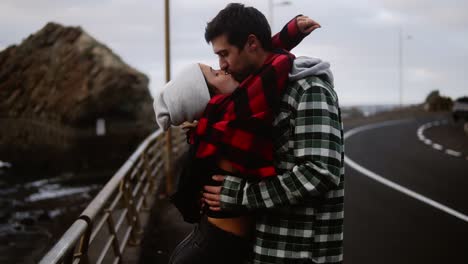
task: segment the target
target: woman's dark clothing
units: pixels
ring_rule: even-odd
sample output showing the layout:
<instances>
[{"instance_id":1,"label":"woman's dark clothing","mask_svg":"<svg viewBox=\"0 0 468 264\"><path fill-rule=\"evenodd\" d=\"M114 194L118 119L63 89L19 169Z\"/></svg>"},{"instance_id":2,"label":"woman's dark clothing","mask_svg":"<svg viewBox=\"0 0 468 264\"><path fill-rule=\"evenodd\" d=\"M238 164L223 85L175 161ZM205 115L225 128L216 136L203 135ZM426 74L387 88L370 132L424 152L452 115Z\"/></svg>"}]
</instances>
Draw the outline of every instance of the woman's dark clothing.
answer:
<instances>
[{"instance_id":1,"label":"woman's dark clothing","mask_svg":"<svg viewBox=\"0 0 468 264\"><path fill-rule=\"evenodd\" d=\"M243 264L249 258L249 254L253 253L251 242L247 239L233 234L223 230L210 223L204 215L199 224L196 224L190 235L185 238L175 249L172 254L169 264L217 264L221 263L226 264Z\"/></svg>"},{"instance_id":2,"label":"woman's dark clothing","mask_svg":"<svg viewBox=\"0 0 468 264\"><path fill-rule=\"evenodd\" d=\"M197 159L195 155L197 144L195 143L189 146L188 155L178 182L176 192L171 197L171 201L178 209L186 222L193 223L198 223L202 214L206 214L208 217L217 218L232 218L248 214L247 210L237 211L212 211L206 203L202 210L200 205L201 191L205 185L214 186L220 186L222 182L214 181L211 177L214 175L233 175L217 167L215 159Z\"/></svg>"}]
</instances>

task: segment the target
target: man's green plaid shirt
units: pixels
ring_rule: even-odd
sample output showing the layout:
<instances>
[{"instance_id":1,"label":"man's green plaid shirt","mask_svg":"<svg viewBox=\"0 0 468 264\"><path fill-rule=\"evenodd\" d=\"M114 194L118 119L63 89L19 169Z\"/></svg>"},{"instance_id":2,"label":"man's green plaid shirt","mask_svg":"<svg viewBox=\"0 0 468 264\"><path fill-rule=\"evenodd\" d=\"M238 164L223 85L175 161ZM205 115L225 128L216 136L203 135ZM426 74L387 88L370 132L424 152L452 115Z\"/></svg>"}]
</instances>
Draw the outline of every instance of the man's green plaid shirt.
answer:
<instances>
[{"instance_id":1,"label":"man's green plaid shirt","mask_svg":"<svg viewBox=\"0 0 468 264\"><path fill-rule=\"evenodd\" d=\"M337 95L334 91L332 85L315 76L311 76L289 84L283 96L280 111L274 123L275 131L275 159L278 176L265 178L257 182L247 182L243 179L231 176L225 178L221 192L221 208L227 210L241 206L246 207L255 213L256 227L253 263L342 263L343 259L344 182L344 150L343 129Z\"/></svg>"}]
</instances>

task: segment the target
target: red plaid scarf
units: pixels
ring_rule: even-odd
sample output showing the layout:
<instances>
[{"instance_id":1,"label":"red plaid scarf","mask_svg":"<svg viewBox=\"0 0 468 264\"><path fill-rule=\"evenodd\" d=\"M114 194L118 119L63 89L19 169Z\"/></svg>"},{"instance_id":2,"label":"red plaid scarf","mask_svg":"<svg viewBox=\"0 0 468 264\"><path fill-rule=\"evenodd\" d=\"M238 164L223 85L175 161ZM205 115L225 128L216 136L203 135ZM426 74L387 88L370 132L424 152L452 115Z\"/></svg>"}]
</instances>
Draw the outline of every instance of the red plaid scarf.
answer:
<instances>
[{"instance_id":1,"label":"red plaid scarf","mask_svg":"<svg viewBox=\"0 0 468 264\"><path fill-rule=\"evenodd\" d=\"M251 75L245 80L240 85L231 95L217 95L211 99L197 127L196 134L199 143L196 158L206 158L214 155L230 162L232 166L238 170L240 175L247 177L266 177L276 175L273 163L272 124L274 116L278 111L282 90L286 85L294 56L286 52L283 54L273 53L265 62L256 74Z\"/></svg>"},{"instance_id":2,"label":"red plaid scarf","mask_svg":"<svg viewBox=\"0 0 468 264\"><path fill-rule=\"evenodd\" d=\"M262 67L245 79L231 95L216 95L209 102L195 132L195 136L199 144L197 150L196 157L201 159L212 157L218 158L228 161L239 173L243 177L267 177L276 175L273 159L273 150L272 125L273 119L278 111L282 92L287 85L288 75L292 66L294 55L284 50L277 50L267 58ZM289 50L296 46L305 36L299 32L295 17L281 31L272 38L273 47Z\"/></svg>"}]
</instances>

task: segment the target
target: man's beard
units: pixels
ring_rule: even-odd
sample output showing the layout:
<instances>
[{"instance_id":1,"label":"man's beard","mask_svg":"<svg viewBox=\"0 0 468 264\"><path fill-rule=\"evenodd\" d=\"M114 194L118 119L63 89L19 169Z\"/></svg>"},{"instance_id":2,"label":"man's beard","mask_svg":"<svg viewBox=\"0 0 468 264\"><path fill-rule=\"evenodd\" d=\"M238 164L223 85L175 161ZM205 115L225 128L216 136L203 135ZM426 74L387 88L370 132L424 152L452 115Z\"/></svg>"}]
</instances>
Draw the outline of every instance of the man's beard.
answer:
<instances>
[{"instance_id":1,"label":"man's beard","mask_svg":"<svg viewBox=\"0 0 468 264\"><path fill-rule=\"evenodd\" d=\"M255 71L255 67L251 66L247 66L245 71L241 72L230 72L230 73L236 81L240 82L240 83L244 81L247 77Z\"/></svg>"},{"instance_id":2,"label":"man's beard","mask_svg":"<svg viewBox=\"0 0 468 264\"><path fill-rule=\"evenodd\" d=\"M248 74L242 73L231 73L231 74L235 80L241 83L246 77L247 79Z\"/></svg>"}]
</instances>

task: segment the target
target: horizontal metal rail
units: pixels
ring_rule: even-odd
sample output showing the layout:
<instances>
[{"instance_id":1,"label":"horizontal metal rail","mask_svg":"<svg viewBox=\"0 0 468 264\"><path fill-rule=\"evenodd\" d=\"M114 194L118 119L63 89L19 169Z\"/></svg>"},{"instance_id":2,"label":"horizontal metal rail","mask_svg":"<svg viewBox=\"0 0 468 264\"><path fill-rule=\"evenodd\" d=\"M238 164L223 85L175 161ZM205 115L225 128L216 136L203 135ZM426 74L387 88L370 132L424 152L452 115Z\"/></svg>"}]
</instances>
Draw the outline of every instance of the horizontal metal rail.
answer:
<instances>
[{"instance_id":1,"label":"horizontal metal rail","mask_svg":"<svg viewBox=\"0 0 468 264\"><path fill-rule=\"evenodd\" d=\"M165 153L166 138L163 132L159 130L150 135L140 144L136 150L120 168L91 202L78 218L40 262L41 264L62 263L121 263L125 248L129 245L138 245L142 232L140 213L149 209L150 199L154 198L156 190L167 175L164 169L167 158L175 160L186 150L185 136L180 129L172 129L172 153Z\"/></svg>"}]
</instances>

